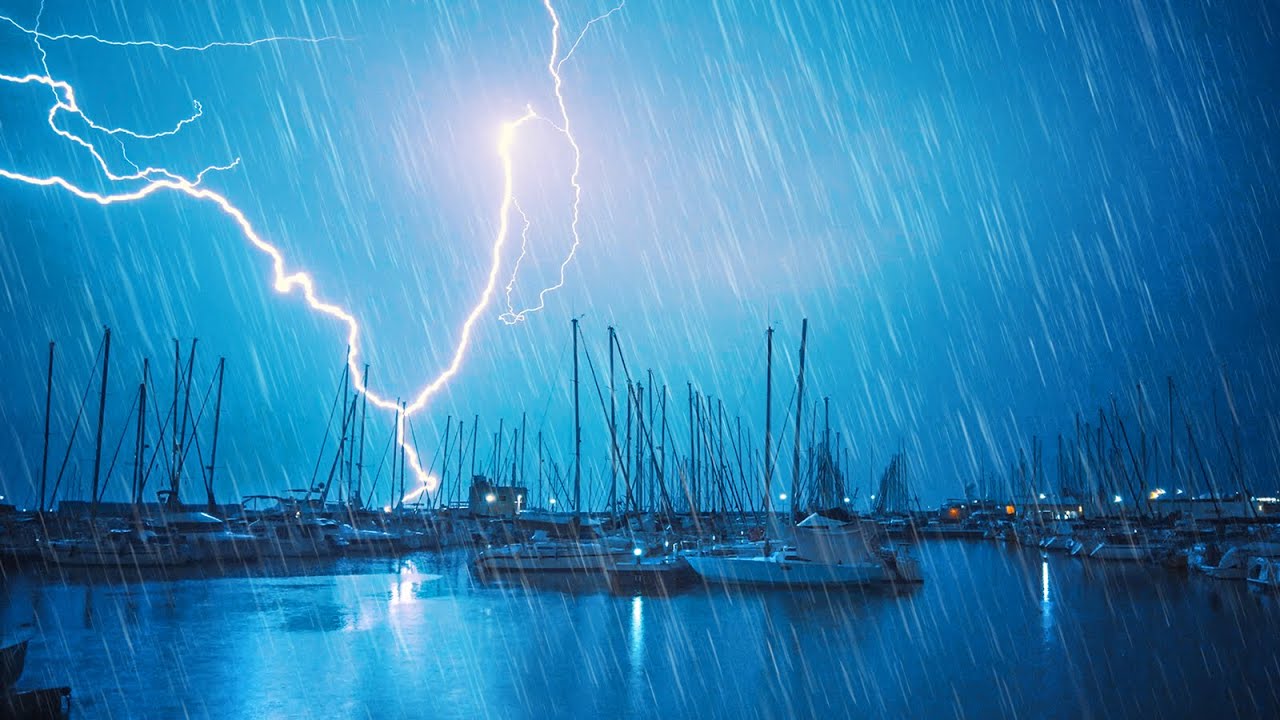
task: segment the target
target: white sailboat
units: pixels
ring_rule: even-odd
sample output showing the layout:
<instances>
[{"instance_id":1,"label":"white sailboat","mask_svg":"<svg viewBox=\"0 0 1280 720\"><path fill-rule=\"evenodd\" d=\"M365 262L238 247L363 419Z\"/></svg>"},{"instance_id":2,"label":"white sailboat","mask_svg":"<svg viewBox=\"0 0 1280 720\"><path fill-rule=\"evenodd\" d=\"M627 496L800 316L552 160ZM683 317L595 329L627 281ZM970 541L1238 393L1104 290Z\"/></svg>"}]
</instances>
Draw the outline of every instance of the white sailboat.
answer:
<instances>
[{"instance_id":1,"label":"white sailboat","mask_svg":"<svg viewBox=\"0 0 1280 720\"><path fill-rule=\"evenodd\" d=\"M887 583L917 583L923 580L918 562L898 549L886 546L883 532L874 521L859 518L846 523L813 513L795 527L795 546L776 551L766 550L765 554L754 556L691 556L686 559L694 571L706 581L734 585L748 585L772 587L854 586Z\"/></svg>"}]
</instances>

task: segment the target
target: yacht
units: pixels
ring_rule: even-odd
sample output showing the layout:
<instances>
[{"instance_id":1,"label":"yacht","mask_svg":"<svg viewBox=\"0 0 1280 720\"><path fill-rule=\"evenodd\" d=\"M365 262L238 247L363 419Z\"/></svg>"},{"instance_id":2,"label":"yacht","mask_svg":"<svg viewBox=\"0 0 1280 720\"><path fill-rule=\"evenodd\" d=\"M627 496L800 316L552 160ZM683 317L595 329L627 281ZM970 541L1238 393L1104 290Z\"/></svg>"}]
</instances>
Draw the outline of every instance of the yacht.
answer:
<instances>
[{"instance_id":1,"label":"yacht","mask_svg":"<svg viewBox=\"0 0 1280 720\"><path fill-rule=\"evenodd\" d=\"M256 559L258 554L258 539L246 530L242 532L233 531L225 521L203 512L173 512L167 513L148 523L149 528L170 538L172 542L185 545L189 550L193 560L221 562L226 561L245 562Z\"/></svg>"},{"instance_id":2,"label":"yacht","mask_svg":"<svg viewBox=\"0 0 1280 720\"><path fill-rule=\"evenodd\" d=\"M537 531L528 542L511 544L488 549L480 553L475 560L475 567L482 572L490 572L598 574L606 575L618 564L634 557L632 549L604 541L552 540L542 531Z\"/></svg>"},{"instance_id":3,"label":"yacht","mask_svg":"<svg viewBox=\"0 0 1280 720\"><path fill-rule=\"evenodd\" d=\"M1218 579L1238 580L1246 578L1252 561L1256 558L1275 559L1280 558L1280 543L1270 542L1251 542L1232 547L1226 551L1216 565L1202 567L1203 572L1211 577Z\"/></svg>"},{"instance_id":4,"label":"yacht","mask_svg":"<svg viewBox=\"0 0 1280 720\"><path fill-rule=\"evenodd\" d=\"M189 546L148 529L113 529L82 538L51 541L44 545L49 560L61 566L119 567L163 567L187 564L193 559Z\"/></svg>"},{"instance_id":5,"label":"yacht","mask_svg":"<svg viewBox=\"0 0 1280 720\"><path fill-rule=\"evenodd\" d=\"M846 522L814 514L795 526L795 545L775 550L766 542L760 555L697 555L686 558L691 568L706 581L726 584L774 587L853 586L886 583L917 583L923 580L918 562L897 548L885 546L884 532L875 521L861 518Z\"/></svg>"},{"instance_id":6,"label":"yacht","mask_svg":"<svg viewBox=\"0 0 1280 720\"><path fill-rule=\"evenodd\" d=\"M245 516L250 533L259 541L259 557L300 558L329 557L346 547L347 541L341 537L341 527L337 522L304 509L299 503L272 496L247 496L245 500Z\"/></svg>"}]
</instances>

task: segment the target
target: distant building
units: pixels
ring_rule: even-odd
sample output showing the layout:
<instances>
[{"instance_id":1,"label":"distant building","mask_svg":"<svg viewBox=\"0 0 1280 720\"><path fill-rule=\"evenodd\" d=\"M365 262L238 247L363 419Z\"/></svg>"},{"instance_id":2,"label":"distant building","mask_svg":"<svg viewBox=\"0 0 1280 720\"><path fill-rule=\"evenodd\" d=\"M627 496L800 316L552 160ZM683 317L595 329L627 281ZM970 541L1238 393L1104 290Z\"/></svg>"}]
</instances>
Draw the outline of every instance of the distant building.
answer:
<instances>
[{"instance_id":1,"label":"distant building","mask_svg":"<svg viewBox=\"0 0 1280 720\"><path fill-rule=\"evenodd\" d=\"M468 506L471 513L477 516L512 517L525 509L528 495L526 488L517 486L500 486L493 484L486 476L474 474L469 493Z\"/></svg>"},{"instance_id":2,"label":"distant building","mask_svg":"<svg viewBox=\"0 0 1280 720\"><path fill-rule=\"evenodd\" d=\"M1015 515L1016 508L1011 504L990 500L967 499L963 500L951 499L944 502L939 509L939 521L946 523L957 523L962 522L972 517L984 517L989 518Z\"/></svg>"}]
</instances>

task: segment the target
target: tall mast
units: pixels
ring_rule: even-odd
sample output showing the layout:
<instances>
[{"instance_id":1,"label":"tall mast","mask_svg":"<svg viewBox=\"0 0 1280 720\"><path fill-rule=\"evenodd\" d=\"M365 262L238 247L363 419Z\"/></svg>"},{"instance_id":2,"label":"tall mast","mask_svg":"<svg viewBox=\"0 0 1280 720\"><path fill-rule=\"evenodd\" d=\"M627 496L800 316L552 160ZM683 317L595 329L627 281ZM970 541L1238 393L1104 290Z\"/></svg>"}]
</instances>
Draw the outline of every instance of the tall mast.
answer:
<instances>
[{"instance_id":1,"label":"tall mast","mask_svg":"<svg viewBox=\"0 0 1280 720\"><path fill-rule=\"evenodd\" d=\"M363 397L360 430L360 439L357 464L357 471L355 479L355 491L352 495L352 502L360 506L361 502L363 486L364 454L368 399L367 391ZM369 366L366 362L364 369L363 379L366 389L368 386Z\"/></svg>"},{"instance_id":2,"label":"tall mast","mask_svg":"<svg viewBox=\"0 0 1280 720\"><path fill-rule=\"evenodd\" d=\"M39 500L38 511L42 517L46 509L47 476L50 435L51 405L55 343L51 341L49 345L47 380L42 457L42 463L39 490Z\"/></svg>"},{"instance_id":3,"label":"tall mast","mask_svg":"<svg viewBox=\"0 0 1280 720\"><path fill-rule=\"evenodd\" d=\"M581 487L581 437L579 395L579 368L578 345L578 318L572 318L573 344L573 368L574 376L573 380L575 465L574 472L574 513L580 513L581 509L580 503Z\"/></svg>"},{"instance_id":4,"label":"tall mast","mask_svg":"<svg viewBox=\"0 0 1280 720\"><path fill-rule=\"evenodd\" d=\"M799 358L799 365L797 381L797 401L795 421L795 436L793 456L793 469L791 495L793 513L799 508L801 428L803 408L805 361L807 338L807 317L802 322L802 334Z\"/></svg>"},{"instance_id":5,"label":"tall mast","mask_svg":"<svg viewBox=\"0 0 1280 720\"><path fill-rule=\"evenodd\" d=\"M214 480L216 465L216 458L220 426L220 410L223 390L225 371L225 357L220 357L218 367L218 382L215 400L215 410L212 440L206 488L208 511L212 514L216 507L214 488Z\"/></svg>"},{"instance_id":6,"label":"tall mast","mask_svg":"<svg viewBox=\"0 0 1280 720\"><path fill-rule=\"evenodd\" d=\"M764 493L763 510L766 515L770 514L772 509L771 499L772 463L771 447L772 443L772 373L773 339L774 330L771 325L767 330L766 398L765 417L764 462Z\"/></svg>"},{"instance_id":7,"label":"tall mast","mask_svg":"<svg viewBox=\"0 0 1280 720\"><path fill-rule=\"evenodd\" d=\"M1171 376L1167 376L1168 399L1169 441L1169 466L1170 480L1171 484L1179 482L1176 475L1175 445L1174 440L1174 383Z\"/></svg>"},{"instance_id":8,"label":"tall mast","mask_svg":"<svg viewBox=\"0 0 1280 720\"><path fill-rule=\"evenodd\" d=\"M615 359L615 345L616 339L614 326L609 326L608 330L609 344L609 364L610 416L609 420L611 437L610 470L610 514L616 516L617 512L617 471L616 394Z\"/></svg>"},{"instance_id":9,"label":"tall mast","mask_svg":"<svg viewBox=\"0 0 1280 720\"><path fill-rule=\"evenodd\" d=\"M96 434L94 464L91 491L91 518L96 518L98 506L102 445L108 378L111 331L109 327L104 329L104 349L101 375L100 396L97 430Z\"/></svg>"},{"instance_id":10,"label":"tall mast","mask_svg":"<svg viewBox=\"0 0 1280 720\"><path fill-rule=\"evenodd\" d=\"M519 465L518 476L516 484L524 489L524 494L527 494L527 488L524 482L526 465L525 461L527 444L527 413L522 411L521 425L519 433L520 442L519 447ZM515 470L512 475L516 475Z\"/></svg>"},{"instance_id":11,"label":"tall mast","mask_svg":"<svg viewBox=\"0 0 1280 720\"><path fill-rule=\"evenodd\" d=\"M689 494L690 513L696 517L698 502L698 493L695 438L697 430L695 423L694 408L694 393L691 383L687 383L689 426L690 430L689 447L689 457L688 464L690 479L689 483L690 487Z\"/></svg>"},{"instance_id":12,"label":"tall mast","mask_svg":"<svg viewBox=\"0 0 1280 720\"><path fill-rule=\"evenodd\" d=\"M136 505L142 504L143 488L145 478L144 461L146 446L146 435L145 426L147 395L147 378L149 374L149 359L144 358L142 381L139 385L139 404L137 420L134 461L134 480L131 495L131 501Z\"/></svg>"},{"instance_id":13,"label":"tall mast","mask_svg":"<svg viewBox=\"0 0 1280 720\"><path fill-rule=\"evenodd\" d=\"M193 337L188 360L188 364L185 379L185 386L181 432L175 448L175 452L177 459L174 466L169 502L176 505L180 503L179 494L179 487L183 461L186 455L183 451L187 436L187 429L190 413L190 399L195 352L198 339Z\"/></svg>"}]
</instances>

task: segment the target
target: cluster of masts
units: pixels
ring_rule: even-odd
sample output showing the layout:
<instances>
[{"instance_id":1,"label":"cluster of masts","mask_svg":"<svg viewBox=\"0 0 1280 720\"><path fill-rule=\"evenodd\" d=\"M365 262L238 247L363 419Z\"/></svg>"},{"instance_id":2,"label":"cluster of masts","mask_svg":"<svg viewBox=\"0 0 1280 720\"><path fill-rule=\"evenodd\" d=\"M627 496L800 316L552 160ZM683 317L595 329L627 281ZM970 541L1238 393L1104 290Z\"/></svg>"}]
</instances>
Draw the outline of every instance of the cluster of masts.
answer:
<instances>
[{"instance_id":1,"label":"cluster of masts","mask_svg":"<svg viewBox=\"0 0 1280 720\"><path fill-rule=\"evenodd\" d=\"M1172 377L1166 377L1164 397L1151 398L1141 383L1136 384L1128 414L1114 395L1093 416L1076 413L1071 433L1057 435L1056 482L1047 477L1044 467L1044 443L1037 435L1030 438L1030 451L1021 448L1009 469L1011 494L1021 505L1030 506L1056 496L1078 499L1102 514L1111 514L1111 506L1120 506L1126 514L1154 519L1159 516L1160 499L1184 496L1210 500L1221 516L1220 504L1226 497L1251 498L1255 492L1247 483L1242 449L1240 425L1225 371L1221 378L1233 420L1231 428L1223 428L1216 385L1213 391L1212 442L1225 458L1226 473L1214 470L1223 464L1209 462L1203 451L1214 449L1204 444Z\"/></svg>"},{"instance_id":2,"label":"cluster of masts","mask_svg":"<svg viewBox=\"0 0 1280 720\"><path fill-rule=\"evenodd\" d=\"M92 473L90 477L89 500L93 516L111 484L123 453L131 452L133 470L129 478L128 495L134 505L142 504L153 474L162 473L164 486L158 493L167 503L178 504L181 479L194 468L198 471L208 507L216 505L214 490L226 358L219 358L216 369L201 395L193 396L197 339L191 341L184 364L181 343L175 339L172 396L166 407L156 391L148 358L143 359L140 378L124 423L113 445L105 447L108 385L111 367L111 329L105 328L94 358L94 368L81 395L65 449L51 476L51 436L55 343L49 342L41 465L37 491L37 511L50 511L61 493L81 426L85 424L88 403L95 381L98 387ZM207 451L201 440L201 427L212 424ZM150 425L157 431L153 437L148 430Z\"/></svg>"},{"instance_id":3,"label":"cluster of masts","mask_svg":"<svg viewBox=\"0 0 1280 720\"><path fill-rule=\"evenodd\" d=\"M368 400L353 384L349 365L344 363L314 466L305 487L289 491L305 503L323 506L329 503L360 509L380 506L377 497L391 498L384 510L463 508L476 478L498 487L517 488L515 509L581 513L604 510L611 515L769 513L784 507L798 515L805 509L852 507L859 493L846 478L851 455L841 431L832 431L829 397L806 404L805 387L808 322L802 322L789 449L774 440L774 328L767 329L763 451L753 442L740 414L731 415L725 401L686 383L685 407L677 410L669 386L655 382L653 369L633 374L617 332L609 326L607 369L596 364L576 318L571 321L573 353L573 456L562 464L550 451L542 430L531 433L526 413L516 425L500 419L488 452L482 452L481 418L448 418L426 471L439 486L435 493L411 480L402 444L395 442L400 412L374 467L367 463ZM50 464L55 344L49 345L44 437L36 507L47 512L65 495L70 458L91 410L89 399L96 384L97 401L93 462L87 498L93 516L110 489L117 497L122 455L133 459L127 490L128 502L141 507L161 474L158 494L165 505L180 506L192 479L200 484L208 510L217 507L215 480L226 362L221 357L205 388L195 382L197 339L186 350L174 340L172 396L164 399L146 357L132 402L114 444L107 430L107 393L111 364L111 329L105 328L60 461ZM583 419L596 411L606 425L607 470L602 462L584 486ZM778 462L790 459L790 485L778 483ZM679 415L687 415L687 446L674 430ZM420 447L414 425L406 417L403 432L414 447Z\"/></svg>"}]
</instances>

